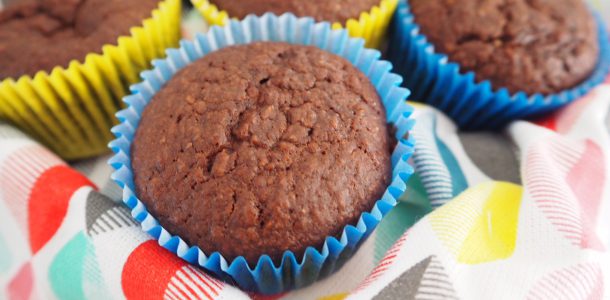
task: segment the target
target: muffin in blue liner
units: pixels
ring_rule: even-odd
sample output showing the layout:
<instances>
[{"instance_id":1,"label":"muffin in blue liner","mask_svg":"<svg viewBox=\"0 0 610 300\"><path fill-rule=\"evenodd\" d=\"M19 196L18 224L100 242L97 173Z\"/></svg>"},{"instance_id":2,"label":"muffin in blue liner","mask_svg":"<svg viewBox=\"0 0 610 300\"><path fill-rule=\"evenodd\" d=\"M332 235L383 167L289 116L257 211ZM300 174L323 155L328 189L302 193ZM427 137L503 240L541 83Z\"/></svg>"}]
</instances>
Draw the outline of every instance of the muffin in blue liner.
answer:
<instances>
[{"instance_id":1,"label":"muffin in blue liner","mask_svg":"<svg viewBox=\"0 0 610 300\"><path fill-rule=\"evenodd\" d=\"M459 64L450 61L447 55L435 52L435 48L420 31L419 25L415 22L415 18L407 1L400 0L391 28L388 58L394 64L396 72L404 77L404 86L412 91L411 99L428 103L442 110L456 121L462 129L497 129L513 120L541 115L561 107L579 98L603 81L610 69L610 41L604 22L598 14L594 14L597 25L599 45L599 56L597 64L590 76L583 82L576 86L558 93L546 95L540 94L529 95L523 91L512 94L505 88L494 89L488 80L477 82L474 72L461 73Z\"/></svg>"},{"instance_id":2,"label":"muffin in blue liner","mask_svg":"<svg viewBox=\"0 0 610 300\"><path fill-rule=\"evenodd\" d=\"M108 162L115 170L111 177L123 188L123 201L130 208L135 219L141 222L143 229L157 239L160 245L192 264L200 266L225 280L233 282L242 289L267 294L272 294L306 286L330 274L342 266L395 204L406 188L406 182L414 171L408 162L413 150L414 142L409 132L415 122L410 117L413 109L405 102L410 91L400 87L403 78L390 72L392 66L389 62L380 60L379 51L364 48L364 40L349 38L346 30L331 30L330 23L316 23L310 18L298 18L291 14L279 16L268 14L261 17L250 16L242 21L231 20L225 27L214 27L206 34L200 34L192 41L182 40L180 49L169 49L167 59L153 61L154 69L142 73L143 82L132 86L133 94L124 98L128 107L116 114L121 123L113 128L116 139L108 145L115 154ZM182 239L163 228L136 195L131 162L131 145L143 111L151 99L175 73L187 65L211 52L232 45L252 43L256 41L278 41L303 45L312 45L347 59L366 75L377 91L385 108L388 126L392 126L394 136L398 142L391 156L392 178L381 199L376 202L371 211L362 213L356 225L345 226L339 239L331 236L326 237L324 245L319 249L309 246L300 258L292 252L285 251L280 262L277 266L268 255L262 255L255 266L249 266L245 258L240 256L229 262L219 252L205 253L198 247L191 247Z\"/></svg>"}]
</instances>

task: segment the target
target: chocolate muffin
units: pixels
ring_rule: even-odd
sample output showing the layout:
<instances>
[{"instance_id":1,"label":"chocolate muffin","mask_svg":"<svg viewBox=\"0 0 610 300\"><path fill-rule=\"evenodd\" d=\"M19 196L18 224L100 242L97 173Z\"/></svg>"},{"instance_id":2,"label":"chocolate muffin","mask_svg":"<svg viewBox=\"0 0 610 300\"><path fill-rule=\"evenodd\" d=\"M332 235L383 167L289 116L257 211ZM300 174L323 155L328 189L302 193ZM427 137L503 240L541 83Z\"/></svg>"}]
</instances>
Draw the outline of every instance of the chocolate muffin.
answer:
<instances>
[{"instance_id":1,"label":"chocolate muffin","mask_svg":"<svg viewBox=\"0 0 610 300\"><path fill-rule=\"evenodd\" d=\"M157 7L160 0L33 0L12 5L0 12L0 78L12 77L16 78L25 75L33 75L41 70L49 72L56 66L67 67L70 61L74 59L82 61L88 53L100 53L104 44L116 44L119 36L128 34L131 27L141 25L143 20L151 16L151 12Z\"/></svg>"},{"instance_id":2,"label":"chocolate muffin","mask_svg":"<svg viewBox=\"0 0 610 300\"><path fill-rule=\"evenodd\" d=\"M321 247L327 235L339 237L345 225L356 223L362 212L370 210L376 201L381 198L391 178L390 148L392 143L387 130L384 109L376 92L366 76L344 59L314 47L265 42L224 48L199 59L176 74L153 98L144 111L132 144L132 165L137 195L160 224L192 245L197 245L208 254L218 250L228 261L243 255L253 267L261 255L267 254L278 263L284 251L289 250L301 256L307 246Z\"/></svg>"},{"instance_id":3,"label":"chocolate muffin","mask_svg":"<svg viewBox=\"0 0 610 300\"><path fill-rule=\"evenodd\" d=\"M592 15L582 0L490 0L486 1L470 0L409 0L411 10L422 32L435 47L437 52L447 54L450 60L459 63L462 71L474 71L478 81L490 80L494 88L506 87L511 93L523 91L529 94L539 93L550 94L574 87L589 77L595 68L598 60L599 50L596 24Z\"/></svg>"},{"instance_id":4,"label":"chocolate muffin","mask_svg":"<svg viewBox=\"0 0 610 300\"><path fill-rule=\"evenodd\" d=\"M276 0L251 0L247 1L237 0L210 0L221 10L225 10L231 16L241 19L250 14L262 15L267 12L271 12L278 15L289 12L293 13L298 17L312 17L318 21L324 21L345 23L349 18L359 18L360 14L365 11L370 11L373 6L380 4L380 0L334 0L330 1Z\"/></svg>"}]
</instances>

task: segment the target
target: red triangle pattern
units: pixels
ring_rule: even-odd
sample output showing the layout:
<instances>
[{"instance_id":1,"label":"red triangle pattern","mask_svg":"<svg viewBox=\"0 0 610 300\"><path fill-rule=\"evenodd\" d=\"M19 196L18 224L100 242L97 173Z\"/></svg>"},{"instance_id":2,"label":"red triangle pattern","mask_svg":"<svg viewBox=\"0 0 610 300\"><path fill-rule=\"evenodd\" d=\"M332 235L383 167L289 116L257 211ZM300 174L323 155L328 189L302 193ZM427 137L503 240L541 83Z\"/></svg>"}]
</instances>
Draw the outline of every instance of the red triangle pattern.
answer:
<instances>
[{"instance_id":1,"label":"red triangle pattern","mask_svg":"<svg viewBox=\"0 0 610 300\"><path fill-rule=\"evenodd\" d=\"M87 186L94 187L94 184L85 177L67 166L62 165L53 167L47 170L39 176L31 192L28 203L28 222L30 245L33 254L37 253L53 236L59 228L62 223L67 212L70 200L75 192L82 187Z\"/></svg>"},{"instance_id":2,"label":"red triangle pattern","mask_svg":"<svg viewBox=\"0 0 610 300\"><path fill-rule=\"evenodd\" d=\"M50 168L60 165L66 165L58 157L39 145L35 145L25 147L5 157L0 167L0 193L8 208L17 222L24 235L28 235L28 226L27 222L28 216L28 203L31 191L37 180L40 175Z\"/></svg>"},{"instance_id":3,"label":"red triangle pattern","mask_svg":"<svg viewBox=\"0 0 610 300\"><path fill-rule=\"evenodd\" d=\"M8 300L26 300L32 298L33 282L33 271L30 263L28 263L22 266L22 267L13 279L9 283L7 287Z\"/></svg>"},{"instance_id":4,"label":"red triangle pattern","mask_svg":"<svg viewBox=\"0 0 610 300\"><path fill-rule=\"evenodd\" d=\"M539 280L530 290L527 299L582 299L599 300L604 299L604 279L602 270L599 264L588 263L586 264L581 264L558 270L548 274Z\"/></svg>"},{"instance_id":5,"label":"red triangle pattern","mask_svg":"<svg viewBox=\"0 0 610 300\"><path fill-rule=\"evenodd\" d=\"M154 240L150 240L137 247L129 256L123 268L121 280L123 291L127 299L163 299L166 290L172 278L186 263L168 251L159 246Z\"/></svg>"},{"instance_id":6,"label":"red triangle pattern","mask_svg":"<svg viewBox=\"0 0 610 300\"><path fill-rule=\"evenodd\" d=\"M602 149L596 144L588 139L585 144L585 149L583 154L567 175L566 181L579 202L581 210L581 219L584 224L583 236L581 240L581 247L591 249L604 250L603 244L599 239L595 231L599 210L602 200L604 183L606 178L605 169L605 158Z\"/></svg>"},{"instance_id":7,"label":"red triangle pattern","mask_svg":"<svg viewBox=\"0 0 610 300\"><path fill-rule=\"evenodd\" d=\"M574 245L584 249L605 250L596 233L597 212L602 200L602 188L606 176L604 168L606 159L600 147L593 142L588 140L581 143L559 138L548 138L537 143L528 149L524 172L524 181L534 201L550 222Z\"/></svg>"},{"instance_id":8,"label":"red triangle pattern","mask_svg":"<svg viewBox=\"0 0 610 300\"><path fill-rule=\"evenodd\" d=\"M184 261L160 246L153 240L141 243L130 255L124 265L121 277L122 288L126 299L217 299L224 287L224 283L189 265Z\"/></svg>"}]
</instances>

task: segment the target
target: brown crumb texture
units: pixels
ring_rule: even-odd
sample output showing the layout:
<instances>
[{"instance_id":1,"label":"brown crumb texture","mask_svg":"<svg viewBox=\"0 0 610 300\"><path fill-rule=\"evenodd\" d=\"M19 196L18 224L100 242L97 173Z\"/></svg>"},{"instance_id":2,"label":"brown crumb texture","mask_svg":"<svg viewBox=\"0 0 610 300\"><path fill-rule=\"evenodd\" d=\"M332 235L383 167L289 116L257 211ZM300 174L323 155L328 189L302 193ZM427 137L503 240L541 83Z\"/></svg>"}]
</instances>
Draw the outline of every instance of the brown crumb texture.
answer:
<instances>
[{"instance_id":1,"label":"brown crumb texture","mask_svg":"<svg viewBox=\"0 0 610 300\"><path fill-rule=\"evenodd\" d=\"M23 75L33 75L40 70L50 72L56 66L67 67L68 63L74 59L82 61L88 53L101 53L103 44L116 44L120 35L128 35L131 27L141 25L143 20L151 16L151 12L157 7L159 0L29 0L11 6L0 12L0 79L10 77L16 78Z\"/></svg>"},{"instance_id":2,"label":"brown crumb texture","mask_svg":"<svg viewBox=\"0 0 610 300\"><path fill-rule=\"evenodd\" d=\"M599 49L596 24L592 15L582 0L409 0L417 24L439 52L447 54L451 60L460 64L463 71L474 71L478 81L490 80L495 88L506 87L512 93L524 91L530 94L538 93L547 94L555 93L576 86L590 76L596 65L598 59Z\"/></svg>"},{"instance_id":3,"label":"brown crumb texture","mask_svg":"<svg viewBox=\"0 0 610 300\"><path fill-rule=\"evenodd\" d=\"M379 5L381 0L301 0L250 0L246 1L240 0L211 0L219 9L224 10L232 17L243 18L250 14L262 15L267 12L271 12L279 15L288 12L292 13L299 17L312 17L318 21L325 21L345 23L348 19L353 18L358 19L361 13L370 11L375 5Z\"/></svg>"},{"instance_id":4,"label":"brown crumb texture","mask_svg":"<svg viewBox=\"0 0 610 300\"><path fill-rule=\"evenodd\" d=\"M301 255L308 246L321 247L326 236L339 236L345 225L356 223L361 213L370 209L382 195L390 180L390 140L386 127L384 111L376 91L366 77L346 60L317 48L276 43L255 43L247 45L228 47L199 59L178 73L154 97L145 109L132 146L132 160L137 194L163 226L208 253L219 251L227 260L242 255L254 266L261 254L269 254L277 263L286 249Z\"/></svg>"}]
</instances>

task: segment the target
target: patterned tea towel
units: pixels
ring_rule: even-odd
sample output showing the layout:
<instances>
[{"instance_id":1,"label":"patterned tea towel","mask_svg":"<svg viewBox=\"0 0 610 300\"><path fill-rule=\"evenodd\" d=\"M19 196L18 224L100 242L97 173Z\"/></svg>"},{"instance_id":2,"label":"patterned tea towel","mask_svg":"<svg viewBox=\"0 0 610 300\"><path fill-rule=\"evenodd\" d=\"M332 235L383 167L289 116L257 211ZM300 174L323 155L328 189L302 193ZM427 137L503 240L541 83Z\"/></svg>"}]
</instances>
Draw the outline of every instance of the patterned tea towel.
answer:
<instances>
[{"instance_id":1,"label":"patterned tea towel","mask_svg":"<svg viewBox=\"0 0 610 300\"><path fill-rule=\"evenodd\" d=\"M418 142L413 161L417 171L400 203L354 256L338 273L307 288L271 298L384 299L421 299L442 298L465 299L518 299L535 298L600 299L610 297L609 283L610 265L608 250L610 235L610 142L608 112L610 105L610 84L606 84L572 105L549 117L535 123L520 121L511 125L502 133L460 133L450 120L431 107L416 105L417 124L413 132ZM200 271L170 254L143 232L119 202L118 190L108 178L109 170L103 158L78 164L75 171L44 148L8 125L0 125L0 299L155 299L235 299L253 297Z\"/></svg>"}]
</instances>

